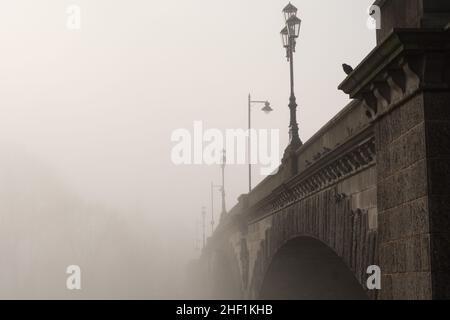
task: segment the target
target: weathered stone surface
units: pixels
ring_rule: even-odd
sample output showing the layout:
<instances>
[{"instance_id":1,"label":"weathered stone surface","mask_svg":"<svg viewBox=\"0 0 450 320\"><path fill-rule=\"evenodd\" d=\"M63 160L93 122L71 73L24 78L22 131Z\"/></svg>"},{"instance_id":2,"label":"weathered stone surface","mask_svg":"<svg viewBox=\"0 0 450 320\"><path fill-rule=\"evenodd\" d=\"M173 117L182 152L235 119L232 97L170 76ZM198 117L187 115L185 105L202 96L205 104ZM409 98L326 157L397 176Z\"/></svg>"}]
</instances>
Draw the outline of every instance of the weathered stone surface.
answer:
<instances>
[{"instance_id":1,"label":"weathered stone surface","mask_svg":"<svg viewBox=\"0 0 450 320\"><path fill-rule=\"evenodd\" d=\"M402 114L402 124L401 122L402 130L402 134L408 131L414 127L424 122L424 110L423 106L424 104L423 99L423 95L416 95L404 103L403 107L398 109Z\"/></svg>"},{"instance_id":2,"label":"weathered stone surface","mask_svg":"<svg viewBox=\"0 0 450 320\"><path fill-rule=\"evenodd\" d=\"M409 273L399 273L390 275L392 283L391 290L390 299L399 300L428 300L432 298L432 294L431 275L429 272L413 272Z\"/></svg>"},{"instance_id":3,"label":"weathered stone surface","mask_svg":"<svg viewBox=\"0 0 450 320\"><path fill-rule=\"evenodd\" d=\"M379 236L381 242L386 242L423 234L428 234L430 229L429 224L429 215L427 205L427 198L425 197L404 204L380 213L378 218L380 226Z\"/></svg>"},{"instance_id":4,"label":"weathered stone surface","mask_svg":"<svg viewBox=\"0 0 450 320\"><path fill-rule=\"evenodd\" d=\"M392 274L409 272L421 272L430 270L429 258L430 254L430 248L429 235L420 235L380 244L380 266L385 274Z\"/></svg>"}]
</instances>

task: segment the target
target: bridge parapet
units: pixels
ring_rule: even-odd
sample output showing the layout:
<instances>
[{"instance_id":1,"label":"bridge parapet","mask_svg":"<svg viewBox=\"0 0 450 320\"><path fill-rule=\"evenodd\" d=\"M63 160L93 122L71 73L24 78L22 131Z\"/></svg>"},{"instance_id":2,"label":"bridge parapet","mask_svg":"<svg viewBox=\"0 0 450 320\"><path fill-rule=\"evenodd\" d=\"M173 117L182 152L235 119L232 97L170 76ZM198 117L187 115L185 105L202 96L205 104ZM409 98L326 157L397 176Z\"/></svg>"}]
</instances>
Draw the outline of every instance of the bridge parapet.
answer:
<instances>
[{"instance_id":1,"label":"bridge parapet","mask_svg":"<svg viewBox=\"0 0 450 320\"><path fill-rule=\"evenodd\" d=\"M354 100L345 107L331 120L325 125L312 137L299 148L295 153L295 160L297 163L299 173L296 176L304 177L315 171L325 163L324 159L329 157L330 154L339 154L345 152L348 145L358 143L361 137L360 133L366 129L366 139L371 124L370 119L367 118L362 111L364 108L362 101ZM298 182L298 178L291 176L288 168L288 164L284 163L278 170L277 174L268 177L259 184L254 189L249 195L249 207L260 206L260 204L269 198L273 198L273 194L277 189L285 187L292 179ZM329 175L333 176L332 171ZM356 139L352 138L360 137Z\"/></svg>"}]
</instances>

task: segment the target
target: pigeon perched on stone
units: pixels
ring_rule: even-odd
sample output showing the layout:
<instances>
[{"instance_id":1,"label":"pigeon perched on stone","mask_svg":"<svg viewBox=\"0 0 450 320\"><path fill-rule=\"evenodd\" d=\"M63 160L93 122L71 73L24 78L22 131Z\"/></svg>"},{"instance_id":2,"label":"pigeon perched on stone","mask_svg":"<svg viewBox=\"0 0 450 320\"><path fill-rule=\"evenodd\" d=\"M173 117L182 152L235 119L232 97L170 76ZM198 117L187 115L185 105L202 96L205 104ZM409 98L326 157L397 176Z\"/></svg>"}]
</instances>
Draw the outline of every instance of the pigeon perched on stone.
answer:
<instances>
[{"instance_id":1,"label":"pigeon perched on stone","mask_svg":"<svg viewBox=\"0 0 450 320\"><path fill-rule=\"evenodd\" d=\"M351 66L344 63L342 66L345 73L348 75L352 73L354 69Z\"/></svg>"}]
</instances>

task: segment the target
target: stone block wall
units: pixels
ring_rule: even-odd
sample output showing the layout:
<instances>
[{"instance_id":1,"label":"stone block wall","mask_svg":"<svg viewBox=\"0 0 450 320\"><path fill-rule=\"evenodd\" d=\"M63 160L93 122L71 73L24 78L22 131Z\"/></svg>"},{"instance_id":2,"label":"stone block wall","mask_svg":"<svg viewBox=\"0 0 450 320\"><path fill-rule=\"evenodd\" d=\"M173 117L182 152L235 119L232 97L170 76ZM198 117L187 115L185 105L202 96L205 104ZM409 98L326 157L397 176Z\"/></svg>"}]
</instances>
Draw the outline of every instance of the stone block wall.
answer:
<instances>
[{"instance_id":1,"label":"stone block wall","mask_svg":"<svg viewBox=\"0 0 450 320\"><path fill-rule=\"evenodd\" d=\"M379 249L380 265L383 275L383 288L380 294L380 299L431 299L431 273L430 252L431 248L427 189L427 165L423 95L419 94L414 97L382 118L376 125L376 137L378 180L379 238Z\"/></svg>"}]
</instances>

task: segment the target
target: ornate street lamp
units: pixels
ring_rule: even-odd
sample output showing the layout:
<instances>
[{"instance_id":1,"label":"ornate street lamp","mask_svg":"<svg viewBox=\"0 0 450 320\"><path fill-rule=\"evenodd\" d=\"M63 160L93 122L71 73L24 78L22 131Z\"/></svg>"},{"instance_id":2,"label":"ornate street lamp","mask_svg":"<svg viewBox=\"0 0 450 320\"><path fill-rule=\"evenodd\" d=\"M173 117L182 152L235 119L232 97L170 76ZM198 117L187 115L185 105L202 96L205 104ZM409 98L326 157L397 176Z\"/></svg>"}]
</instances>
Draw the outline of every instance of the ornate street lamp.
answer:
<instances>
[{"instance_id":1,"label":"ornate street lamp","mask_svg":"<svg viewBox=\"0 0 450 320\"><path fill-rule=\"evenodd\" d=\"M302 145L299 135L299 130L296 115L297 104L294 92L294 74L293 53L295 52L296 44L296 40L299 36L301 24L301 19L297 17L297 8L290 3L283 9L283 12L286 26L281 31L281 35L283 43L283 46L286 50L286 55L287 59L290 64L290 89L291 89L289 106L290 110L290 117L289 136L290 140L289 147L292 151Z\"/></svg>"},{"instance_id":2,"label":"ornate street lamp","mask_svg":"<svg viewBox=\"0 0 450 320\"><path fill-rule=\"evenodd\" d=\"M249 186L249 193L251 192L252 188L252 174L251 143L251 108L253 104L264 104L264 107L260 110L262 111L266 114L268 114L273 111L273 110L269 101L264 101L252 100L250 93L248 96L248 145L247 143L248 151L248 158L249 164L248 164Z\"/></svg>"}]
</instances>

